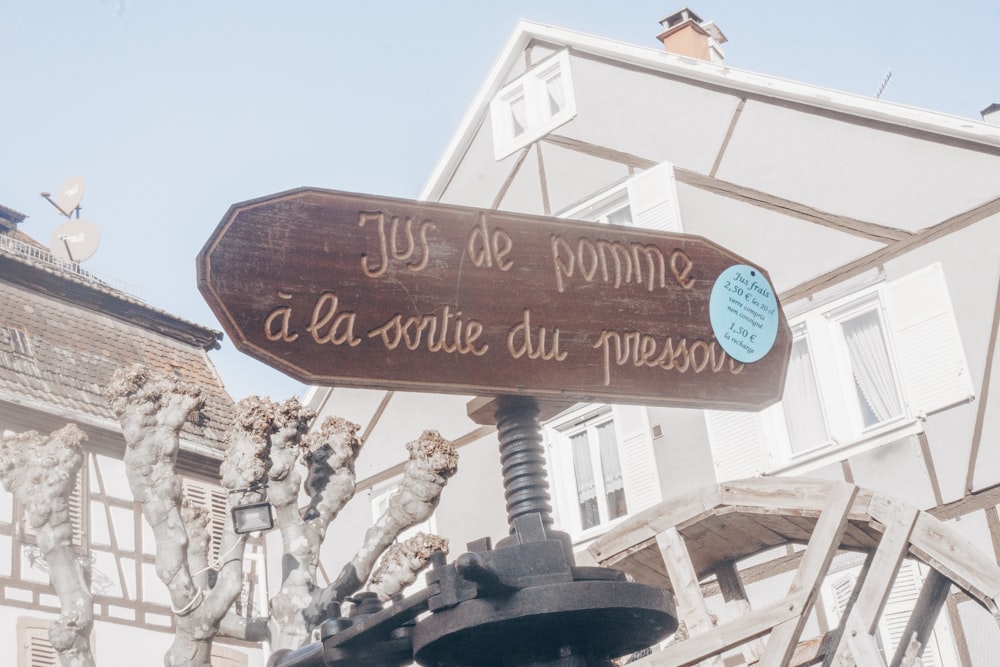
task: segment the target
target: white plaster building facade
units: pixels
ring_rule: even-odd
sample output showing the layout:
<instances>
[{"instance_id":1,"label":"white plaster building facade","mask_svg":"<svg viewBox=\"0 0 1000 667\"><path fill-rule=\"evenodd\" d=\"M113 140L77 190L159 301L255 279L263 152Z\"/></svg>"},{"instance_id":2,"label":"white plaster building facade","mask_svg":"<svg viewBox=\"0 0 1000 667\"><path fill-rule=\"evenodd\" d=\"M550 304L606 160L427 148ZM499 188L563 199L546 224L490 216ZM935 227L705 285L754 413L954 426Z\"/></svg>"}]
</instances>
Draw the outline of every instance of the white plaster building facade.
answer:
<instances>
[{"instance_id":1,"label":"white plaster building facade","mask_svg":"<svg viewBox=\"0 0 1000 667\"><path fill-rule=\"evenodd\" d=\"M667 49L679 39L698 45L689 57L525 21L516 26L421 193L422 200L639 226L703 236L767 269L793 330L794 342L783 401L758 413L581 404L544 423L556 526L570 533L582 561L587 543L626 516L701 485L740 477L798 475L844 480L892 495L955 524L989 554L1000 557L1000 400L994 387L1000 308L1000 127L735 69L719 61L724 37L715 25L684 15L664 24ZM507 534L495 431L466 418L467 397L313 387L304 399L322 414L338 414L361 424L366 446L358 462L359 493L337 521L339 538L325 545L324 563L346 563L373 518L372 509L401 472L405 442L433 427L460 446L459 473L449 484L429 528L451 539L453 556L470 540ZM940 650L924 664L987 665L1000 637L996 624L956 598L950 600L939 624ZM823 601L833 615L846 573L831 579Z\"/></svg>"}]
</instances>

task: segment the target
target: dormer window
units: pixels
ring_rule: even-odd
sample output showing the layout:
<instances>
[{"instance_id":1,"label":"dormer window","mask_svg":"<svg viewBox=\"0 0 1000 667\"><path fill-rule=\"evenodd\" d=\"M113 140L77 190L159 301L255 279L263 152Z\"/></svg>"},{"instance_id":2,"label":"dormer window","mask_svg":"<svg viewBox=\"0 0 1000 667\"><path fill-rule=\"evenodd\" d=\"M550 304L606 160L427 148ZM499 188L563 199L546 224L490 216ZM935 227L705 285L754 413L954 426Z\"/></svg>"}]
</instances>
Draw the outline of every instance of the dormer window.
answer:
<instances>
[{"instance_id":1,"label":"dormer window","mask_svg":"<svg viewBox=\"0 0 1000 667\"><path fill-rule=\"evenodd\" d=\"M570 71L568 51L563 51L544 60L517 79L502 88L491 102L491 116L496 160L500 160L552 131L575 116L576 110Z\"/></svg>"},{"instance_id":2,"label":"dormer window","mask_svg":"<svg viewBox=\"0 0 1000 667\"><path fill-rule=\"evenodd\" d=\"M7 326L6 331L10 350L15 354L26 357L33 357L31 345L26 331L17 327Z\"/></svg>"}]
</instances>

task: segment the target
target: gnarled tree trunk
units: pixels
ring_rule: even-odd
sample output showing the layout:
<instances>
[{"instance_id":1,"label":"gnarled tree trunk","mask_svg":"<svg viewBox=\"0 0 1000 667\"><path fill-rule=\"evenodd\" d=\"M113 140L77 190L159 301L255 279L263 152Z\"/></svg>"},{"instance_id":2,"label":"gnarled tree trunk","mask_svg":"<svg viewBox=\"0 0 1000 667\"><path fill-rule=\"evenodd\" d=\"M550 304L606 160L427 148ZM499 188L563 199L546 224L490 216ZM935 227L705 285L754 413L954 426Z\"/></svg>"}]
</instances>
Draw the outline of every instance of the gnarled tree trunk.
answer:
<instances>
[{"instance_id":1,"label":"gnarled tree trunk","mask_svg":"<svg viewBox=\"0 0 1000 667\"><path fill-rule=\"evenodd\" d=\"M59 656L63 667L93 667L95 663L90 650L90 635L93 624L92 598L89 588L89 577L71 544L73 534L69 503L83 460L81 444L87 437L77 426L70 424L46 437L34 431L0 438L0 477L5 487L24 506L28 522L35 532L37 543L48 565L51 583L61 602L61 615L49 628L49 640Z\"/></svg>"},{"instance_id":2,"label":"gnarled tree trunk","mask_svg":"<svg viewBox=\"0 0 1000 667\"><path fill-rule=\"evenodd\" d=\"M203 405L199 389L137 365L116 372L106 393L121 424L126 442L125 467L130 487L156 540L156 572L169 591L176 629L173 643L164 661L167 667L209 667L211 647L221 621L241 590L243 553L247 536L234 533L229 512L219 548L220 562L210 568L217 572L213 582L209 576L207 522L190 508L182 512L180 480L175 472L180 430L185 422ZM220 470L223 486L233 492L254 493L246 490L264 481L269 465L269 437L274 427L274 413L269 403L252 396L238 403L233 425L227 435L227 451Z\"/></svg>"}]
</instances>

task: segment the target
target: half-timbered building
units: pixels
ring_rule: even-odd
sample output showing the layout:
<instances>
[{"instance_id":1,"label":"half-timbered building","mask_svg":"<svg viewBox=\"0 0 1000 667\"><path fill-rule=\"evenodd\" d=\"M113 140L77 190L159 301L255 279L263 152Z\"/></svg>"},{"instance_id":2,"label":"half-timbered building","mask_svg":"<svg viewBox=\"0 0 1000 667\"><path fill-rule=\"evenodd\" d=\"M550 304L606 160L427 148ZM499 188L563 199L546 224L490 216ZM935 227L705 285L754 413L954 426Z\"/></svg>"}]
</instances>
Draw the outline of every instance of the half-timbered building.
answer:
<instances>
[{"instance_id":1,"label":"half-timbered building","mask_svg":"<svg viewBox=\"0 0 1000 667\"><path fill-rule=\"evenodd\" d=\"M85 459L71 502L75 547L90 573L95 621L91 645L98 665L114 667L160 662L171 642L172 616L167 590L155 573L155 542L128 487L122 458L126 441L102 393L116 369L136 362L200 386L206 403L198 419L185 424L177 464L187 496L204 504L212 514L212 532L222 531L227 498L217 481L224 437L234 406L206 353L218 346L220 333L155 308L87 271L78 263L59 258L18 228L26 216L0 205L0 431L11 434L35 430L44 435L75 422L86 434ZM47 667L59 663L47 636L48 625L59 614L60 603L49 583L48 567L21 508L9 492L0 488L0 641L4 663L21 667ZM241 614L265 612L263 548L258 540L247 548L245 589L237 604ZM219 639L213 664L235 667L264 663L259 647L235 645Z\"/></svg>"}]
</instances>

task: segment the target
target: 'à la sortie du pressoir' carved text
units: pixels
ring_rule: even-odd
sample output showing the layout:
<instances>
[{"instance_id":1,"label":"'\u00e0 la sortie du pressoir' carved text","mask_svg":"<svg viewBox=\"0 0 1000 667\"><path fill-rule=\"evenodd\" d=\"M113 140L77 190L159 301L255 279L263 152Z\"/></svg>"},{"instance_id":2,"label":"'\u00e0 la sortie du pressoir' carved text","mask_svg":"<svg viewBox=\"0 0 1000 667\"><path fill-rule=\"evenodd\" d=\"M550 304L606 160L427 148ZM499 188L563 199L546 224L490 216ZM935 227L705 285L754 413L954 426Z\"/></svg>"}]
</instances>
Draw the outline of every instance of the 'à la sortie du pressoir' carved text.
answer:
<instances>
[{"instance_id":1,"label":"'\u00e0 la sortie du pressoir' carved text","mask_svg":"<svg viewBox=\"0 0 1000 667\"><path fill-rule=\"evenodd\" d=\"M263 318L263 333L270 342L285 344L312 344L348 348L375 344L392 353L430 353L478 357L499 353L510 358L559 363L578 355L596 355L603 386L612 385L617 372L627 373L629 368L644 368L681 373L741 373L743 365L729 357L710 334L707 339L657 335L634 330L616 321L599 331L576 333L577 347L569 349L559 328L539 322L539 315L526 307L516 322L488 323L453 304L446 304L431 313L366 312L366 303L344 303L333 288L308 296L312 312L300 314L293 312L291 291L277 291L278 304ZM579 235L572 238L550 233L548 252L553 287L560 295L575 286L597 286L613 290L690 290L695 283L696 265L681 247L665 250L654 243L612 240ZM360 253L359 269L366 280L401 280L391 272L395 264L410 274L442 270L433 261L435 221L364 211L358 214L358 226L368 231L369 245L377 251ZM513 236L499 227L490 225L486 214L481 212L471 227L461 253L470 266L455 268L459 281L463 270L510 271L518 265ZM489 313L488 304L482 304L482 312ZM580 346L579 339L595 342ZM488 332L493 332L494 340L488 340Z\"/></svg>"}]
</instances>

